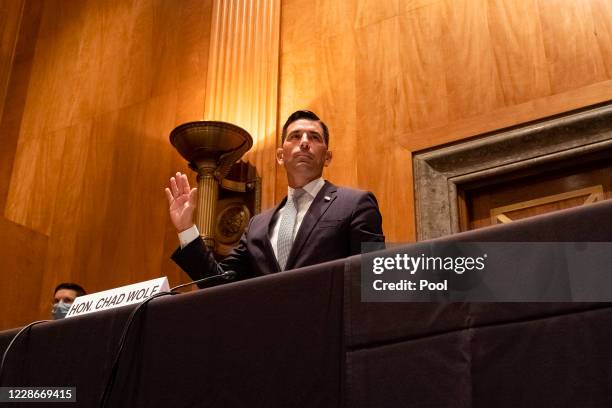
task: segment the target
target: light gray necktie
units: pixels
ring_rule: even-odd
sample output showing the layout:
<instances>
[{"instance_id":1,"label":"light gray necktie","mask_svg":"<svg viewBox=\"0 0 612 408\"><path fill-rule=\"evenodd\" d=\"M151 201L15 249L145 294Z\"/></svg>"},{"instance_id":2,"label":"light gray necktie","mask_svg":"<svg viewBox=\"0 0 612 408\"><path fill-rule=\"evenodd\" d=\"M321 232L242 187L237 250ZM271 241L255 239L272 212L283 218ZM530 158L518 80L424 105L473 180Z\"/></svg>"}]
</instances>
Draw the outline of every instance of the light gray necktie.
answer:
<instances>
[{"instance_id":1,"label":"light gray necktie","mask_svg":"<svg viewBox=\"0 0 612 408\"><path fill-rule=\"evenodd\" d=\"M299 208L299 201L305 192L303 189L294 189L292 195L288 198L284 208L279 229L277 242L278 262L282 270L285 270L287 261L293 242L294 232L296 225L297 215Z\"/></svg>"}]
</instances>

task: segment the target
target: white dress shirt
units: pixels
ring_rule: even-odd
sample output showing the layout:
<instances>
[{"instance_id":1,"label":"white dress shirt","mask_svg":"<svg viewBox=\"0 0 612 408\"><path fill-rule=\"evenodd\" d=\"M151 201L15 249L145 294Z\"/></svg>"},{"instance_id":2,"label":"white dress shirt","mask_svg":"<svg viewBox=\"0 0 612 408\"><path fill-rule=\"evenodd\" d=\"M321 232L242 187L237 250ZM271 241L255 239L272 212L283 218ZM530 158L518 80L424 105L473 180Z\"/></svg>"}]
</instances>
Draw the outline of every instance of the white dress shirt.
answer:
<instances>
[{"instance_id":1,"label":"white dress shirt","mask_svg":"<svg viewBox=\"0 0 612 408\"><path fill-rule=\"evenodd\" d=\"M303 187L306 193L302 195L299 200L299 207L296 218L296 227L294 230L294 239L300 227L304 217L314 199L326 182L321 177L310 182ZM277 256L277 251L278 233L280 226L280 220L283 214L284 205L275 215L271 222L272 228L270 238L270 240L275 256ZM178 234L181 248L185 247L199 236L199 232L196 226L194 224L192 227ZM292 197L293 188L288 187L288 197Z\"/></svg>"},{"instance_id":2,"label":"white dress shirt","mask_svg":"<svg viewBox=\"0 0 612 408\"><path fill-rule=\"evenodd\" d=\"M293 238L295 241L295 237L300 227L304 217L314 199L324 185L324 181L321 177L310 182L303 187L302 187L305 192L299 199L299 206L296 218L296 226L294 229L294 234ZM275 215L271 222L272 227L270 237L270 241L275 255L278 259L278 234L280 226L280 220L283 215L284 206ZM293 188L288 187L288 197L292 197Z\"/></svg>"}]
</instances>

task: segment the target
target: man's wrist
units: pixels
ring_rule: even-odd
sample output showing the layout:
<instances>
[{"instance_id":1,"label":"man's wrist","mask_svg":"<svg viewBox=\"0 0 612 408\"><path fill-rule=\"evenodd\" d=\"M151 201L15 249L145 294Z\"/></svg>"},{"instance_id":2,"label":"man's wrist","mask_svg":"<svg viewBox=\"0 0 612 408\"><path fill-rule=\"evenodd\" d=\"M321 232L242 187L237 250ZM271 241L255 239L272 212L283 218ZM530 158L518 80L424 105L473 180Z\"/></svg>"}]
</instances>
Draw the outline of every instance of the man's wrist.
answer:
<instances>
[{"instance_id":1,"label":"man's wrist","mask_svg":"<svg viewBox=\"0 0 612 408\"><path fill-rule=\"evenodd\" d=\"M178 235L181 249L185 247L200 236L199 231L196 226L197 225L192 225L192 227L180 232L178 232Z\"/></svg>"}]
</instances>

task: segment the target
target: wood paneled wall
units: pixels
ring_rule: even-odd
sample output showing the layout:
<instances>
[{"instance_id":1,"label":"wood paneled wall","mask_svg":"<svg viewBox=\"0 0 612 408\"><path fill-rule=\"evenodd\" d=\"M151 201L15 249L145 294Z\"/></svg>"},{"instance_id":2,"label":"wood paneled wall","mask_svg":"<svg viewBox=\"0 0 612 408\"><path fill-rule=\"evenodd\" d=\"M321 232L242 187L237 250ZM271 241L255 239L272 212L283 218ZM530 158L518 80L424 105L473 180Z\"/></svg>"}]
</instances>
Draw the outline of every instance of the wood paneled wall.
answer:
<instances>
[{"instance_id":1,"label":"wood paneled wall","mask_svg":"<svg viewBox=\"0 0 612 408\"><path fill-rule=\"evenodd\" d=\"M168 136L173 127L186 121L202 119L209 53L212 0L104 0L25 0L23 11L14 4L6 21L21 25L7 88L1 125L0 215L1 264L0 330L49 316L53 288L61 281L75 281L91 292L165 275L175 285L188 279L168 258L179 242L169 220L163 188L175 170L187 171L186 163L169 144ZM7 26L2 24L0 86L6 71ZM3 11L10 2L2 2Z\"/></svg>"},{"instance_id":2,"label":"wood paneled wall","mask_svg":"<svg viewBox=\"0 0 612 408\"><path fill-rule=\"evenodd\" d=\"M23 0L0 2L0 160L0 288L0 330L48 316L52 288L60 281L79 281L91 292L167 274L174 285L187 279L168 259L178 240L168 219L163 187L174 170L187 170L185 162L169 145L168 132L178 124L203 118L214 0L80 0ZM390 241L407 241L415 238L411 152L554 114L612 99L612 4L607 0L315 0L283 0L281 7L278 125L295 109L308 108L317 112L330 125L333 162L324 175L338 184L373 190L380 201L386 235ZM263 191L266 208L285 194L285 173L278 170L273 186ZM270 162L259 164L261 173L272 178ZM266 130L266 150L273 145Z\"/></svg>"},{"instance_id":3,"label":"wood paneled wall","mask_svg":"<svg viewBox=\"0 0 612 408\"><path fill-rule=\"evenodd\" d=\"M374 191L381 205L385 233L390 241L406 241L415 239L411 152L471 137L478 134L612 99L612 2L605 0L396 0L379 1L368 0L284 0L282 4L281 35L281 69L279 111L280 122L298 108L311 108L330 125L332 150L335 156L325 176L334 182ZM279 189L284 187L283 174L278 174L277 183Z\"/></svg>"}]
</instances>

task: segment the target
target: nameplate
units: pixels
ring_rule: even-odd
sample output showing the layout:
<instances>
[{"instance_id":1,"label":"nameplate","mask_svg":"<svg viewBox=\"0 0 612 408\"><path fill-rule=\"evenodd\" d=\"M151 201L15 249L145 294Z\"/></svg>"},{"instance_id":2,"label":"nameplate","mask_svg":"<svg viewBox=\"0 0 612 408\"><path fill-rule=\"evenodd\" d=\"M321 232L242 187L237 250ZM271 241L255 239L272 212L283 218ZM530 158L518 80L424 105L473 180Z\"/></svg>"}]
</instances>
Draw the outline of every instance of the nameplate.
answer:
<instances>
[{"instance_id":1,"label":"nameplate","mask_svg":"<svg viewBox=\"0 0 612 408\"><path fill-rule=\"evenodd\" d=\"M133 304L139 303L151 296L162 291L169 291L169 285L167 277L163 277L121 287L77 297L67 313L66 318L83 315Z\"/></svg>"}]
</instances>

